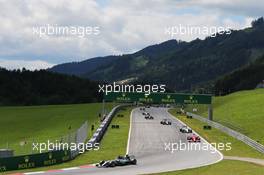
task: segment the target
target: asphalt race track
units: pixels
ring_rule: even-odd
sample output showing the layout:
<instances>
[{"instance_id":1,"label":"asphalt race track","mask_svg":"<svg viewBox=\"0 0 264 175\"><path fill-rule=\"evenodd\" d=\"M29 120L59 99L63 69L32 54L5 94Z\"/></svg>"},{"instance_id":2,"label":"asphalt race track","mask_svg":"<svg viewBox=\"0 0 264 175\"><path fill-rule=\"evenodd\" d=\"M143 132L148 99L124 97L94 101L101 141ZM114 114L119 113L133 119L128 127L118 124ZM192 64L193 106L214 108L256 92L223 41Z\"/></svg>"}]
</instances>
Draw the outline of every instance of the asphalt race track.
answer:
<instances>
[{"instance_id":1,"label":"asphalt race track","mask_svg":"<svg viewBox=\"0 0 264 175\"><path fill-rule=\"evenodd\" d=\"M129 166L110 168L96 168L96 167L80 169L74 169L62 172L56 172L43 173L46 174L61 174L82 175L86 174L105 175L124 175L145 174L179 170L209 165L219 161L223 158L222 154L212 148L203 138L200 143L194 143L194 145L199 146L199 144L206 145L212 149L206 150L199 149L187 150L176 150L175 144L187 143L187 134L180 133L179 130L183 124L168 113L166 108L156 108L152 107L145 110L155 118L152 120L146 120L139 109L138 107L132 111L131 120L131 125L128 144L128 153L135 155L138 161L138 164ZM172 120L172 125L161 125L160 121L165 118ZM172 152L171 145L174 143L175 150Z\"/></svg>"}]
</instances>

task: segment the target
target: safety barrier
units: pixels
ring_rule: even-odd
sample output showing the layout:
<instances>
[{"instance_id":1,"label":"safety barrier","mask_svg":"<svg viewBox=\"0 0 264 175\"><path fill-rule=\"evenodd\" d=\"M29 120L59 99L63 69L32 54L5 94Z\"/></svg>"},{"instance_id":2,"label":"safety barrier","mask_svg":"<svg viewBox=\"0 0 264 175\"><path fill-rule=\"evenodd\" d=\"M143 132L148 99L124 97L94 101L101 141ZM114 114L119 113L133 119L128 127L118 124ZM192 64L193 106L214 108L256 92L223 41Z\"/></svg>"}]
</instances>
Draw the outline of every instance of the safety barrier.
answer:
<instances>
[{"instance_id":1,"label":"safety barrier","mask_svg":"<svg viewBox=\"0 0 264 175\"><path fill-rule=\"evenodd\" d=\"M103 137L114 116L118 110L119 110L123 107L132 106L128 104L123 104L125 105L119 105L113 108L111 112L107 115L101 124L93 135L91 139L88 142L89 144L94 145L97 143L99 143Z\"/></svg>"},{"instance_id":2,"label":"safety barrier","mask_svg":"<svg viewBox=\"0 0 264 175\"><path fill-rule=\"evenodd\" d=\"M71 161L70 151L66 151L60 150L59 151L55 151L44 153L28 155L11 157L5 158L1 158L0 161L0 172L8 171L13 170L20 170L30 168L40 167L53 165L69 161L70 159Z\"/></svg>"},{"instance_id":3,"label":"safety barrier","mask_svg":"<svg viewBox=\"0 0 264 175\"><path fill-rule=\"evenodd\" d=\"M243 134L240 133L231 129L216 122L208 120L208 119L199 115L188 112L187 111L187 116L192 116L192 117L208 124L215 128L216 128L229 135L243 142L251 147L264 154L264 147L263 145L248 137Z\"/></svg>"}]
</instances>

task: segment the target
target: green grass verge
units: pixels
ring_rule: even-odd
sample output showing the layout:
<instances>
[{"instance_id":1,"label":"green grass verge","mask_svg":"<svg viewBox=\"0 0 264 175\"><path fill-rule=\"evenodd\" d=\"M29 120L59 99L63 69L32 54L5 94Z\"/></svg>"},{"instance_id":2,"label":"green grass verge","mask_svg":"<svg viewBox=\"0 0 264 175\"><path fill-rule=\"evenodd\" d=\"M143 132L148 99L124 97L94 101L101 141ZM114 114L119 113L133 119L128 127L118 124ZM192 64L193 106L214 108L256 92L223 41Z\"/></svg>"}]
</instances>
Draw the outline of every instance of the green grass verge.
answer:
<instances>
[{"instance_id":1,"label":"green grass verge","mask_svg":"<svg viewBox=\"0 0 264 175\"><path fill-rule=\"evenodd\" d=\"M250 163L238 161L224 160L220 162L219 163L203 167L199 168L185 170L179 171L170 172L154 174L152 175L225 175L223 174L230 175L263 175L264 171L262 166Z\"/></svg>"},{"instance_id":2,"label":"green grass verge","mask_svg":"<svg viewBox=\"0 0 264 175\"><path fill-rule=\"evenodd\" d=\"M83 154L82 154L75 159L69 162L57 165L47 167L37 168L19 171L17 171L7 172L10 173L24 172L43 171L53 169L58 169L71 167L83 165L87 165L92 163L96 163L100 161L101 160L109 159L113 159L117 157L119 155L124 155L126 152L126 148L128 137L129 128L130 122L130 114L132 109L133 108L129 107L122 110L121 110L116 114L111 123L109 127L100 144L100 149L97 151L89 151ZM111 124L120 125L120 129L112 129ZM117 117L119 113L124 115L124 117Z\"/></svg>"},{"instance_id":3,"label":"green grass verge","mask_svg":"<svg viewBox=\"0 0 264 175\"><path fill-rule=\"evenodd\" d=\"M263 130L264 122L264 89L258 89L256 90L242 91L225 96L221 97L217 97L213 98L214 120L242 133L259 142L264 145L264 128ZM199 114L202 114L203 116L207 116L207 110L205 106L198 105Z\"/></svg>"},{"instance_id":4,"label":"green grass verge","mask_svg":"<svg viewBox=\"0 0 264 175\"><path fill-rule=\"evenodd\" d=\"M179 119L185 123L194 130L198 133L209 142L212 143L231 143L232 149L228 151L224 150L225 151L221 151L224 155L229 156L252 157L255 158L264 158L264 155L260 153L244 143L224 133L217 129L213 128L210 130L204 130L203 127L205 123L195 119L189 119L188 120L186 116L180 116L176 114L177 109L173 109L169 111Z\"/></svg>"},{"instance_id":5,"label":"green grass verge","mask_svg":"<svg viewBox=\"0 0 264 175\"><path fill-rule=\"evenodd\" d=\"M82 125L87 120L90 127L92 123L96 126L100 123L98 115L102 109L102 104L98 103L94 103L92 104L64 105L39 106L21 107L0 107L0 121L1 125L0 130L1 135L0 144L0 148L9 148L15 150L15 155L32 154L32 142L45 142L48 140L54 140L59 139L74 131ZM110 110L113 106L113 104L107 104L107 109ZM89 131L89 135L91 136L92 132ZM22 147L21 143L26 143Z\"/></svg>"}]
</instances>

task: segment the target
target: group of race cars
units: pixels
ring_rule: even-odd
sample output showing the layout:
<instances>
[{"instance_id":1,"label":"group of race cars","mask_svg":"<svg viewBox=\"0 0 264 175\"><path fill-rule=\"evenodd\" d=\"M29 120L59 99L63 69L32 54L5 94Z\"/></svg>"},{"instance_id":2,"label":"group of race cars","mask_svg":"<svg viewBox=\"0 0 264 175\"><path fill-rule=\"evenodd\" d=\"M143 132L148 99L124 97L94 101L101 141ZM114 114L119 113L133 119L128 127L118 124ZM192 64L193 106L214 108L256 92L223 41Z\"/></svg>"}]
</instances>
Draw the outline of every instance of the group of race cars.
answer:
<instances>
[{"instance_id":1,"label":"group of race cars","mask_svg":"<svg viewBox=\"0 0 264 175\"><path fill-rule=\"evenodd\" d=\"M192 132L192 128L191 130L190 128L186 126L182 126L179 130L181 133L185 133L188 134L187 139L188 142L200 142L201 140L199 136ZM155 118L148 112L145 111L147 110L143 107L140 108L140 109L142 112L143 110L142 115L145 116L146 121L147 120L152 120ZM172 121L169 119L165 118L160 121L160 124L165 125L172 125Z\"/></svg>"},{"instance_id":2,"label":"group of race cars","mask_svg":"<svg viewBox=\"0 0 264 175\"><path fill-rule=\"evenodd\" d=\"M126 155L124 156L118 156L116 159L112 160L108 160L106 161L104 160L96 164L96 167L101 168L107 168L119 166L132 165L136 165L137 163L137 159L132 155ZM178 130L182 133L188 134L187 137L187 141L190 142L200 142L201 140L199 136L193 133L192 129L186 126L183 126ZM153 120L154 118L148 111L147 113L145 108L151 108L148 106L145 107L141 107L140 110L143 111L142 114L145 118L147 120ZM165 125L172 125L172 121L169 119L165 119L167 118L160 120L160 124Z\"/></svg>"},{"instance_id":3,"label":"group of race cars","mask_svg":"<svg viewBox=\"0 0 264 175\"><path fill-rule=\"evenodd\" d=\"M145 116L146 121L147 120L153 120L155 118L149 114L151 113L145 112L143 112L142 115Z\"/></svg>"}]
</instances>

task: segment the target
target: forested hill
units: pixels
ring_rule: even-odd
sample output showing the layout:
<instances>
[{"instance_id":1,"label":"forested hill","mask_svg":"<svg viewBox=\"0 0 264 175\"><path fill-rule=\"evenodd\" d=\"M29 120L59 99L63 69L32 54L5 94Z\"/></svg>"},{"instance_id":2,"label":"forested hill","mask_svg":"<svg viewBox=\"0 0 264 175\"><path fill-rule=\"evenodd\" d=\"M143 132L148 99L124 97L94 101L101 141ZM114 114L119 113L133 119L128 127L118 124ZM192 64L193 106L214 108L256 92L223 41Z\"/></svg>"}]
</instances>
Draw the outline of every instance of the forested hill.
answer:
<instances>
[{"instance_id":1,"label":"forested hill","mask_svg":"<svg viewBox=\"0 0 264 175\"><path fill-rule=\"evenodd\" d=\"M253 89L257 87L257 85L263 82L264 80L264 56L262 56L262 57L256 60L256 61L245 67L235 71L223 77L217 81L216 81L215 85L216 95L225 95L236 91Z\"/></svg>"},{"instance_id":2,"label":"forested hill","mask_svg":"<svg viewBox=\"0 0 264 175\"><path fill-rule=\"evenodd\" d=\"M56 104L65 104L78 103L95 102L99 101L100 97L97 92L98 92L98 87L97 83L84 79L79 78L74 76L70 76L53 73L42 70L38 71L30 71L23 69L21 72L20 70L10 71L0 68L0 105L33 105Z\"/></svg>"}]
</instances>

